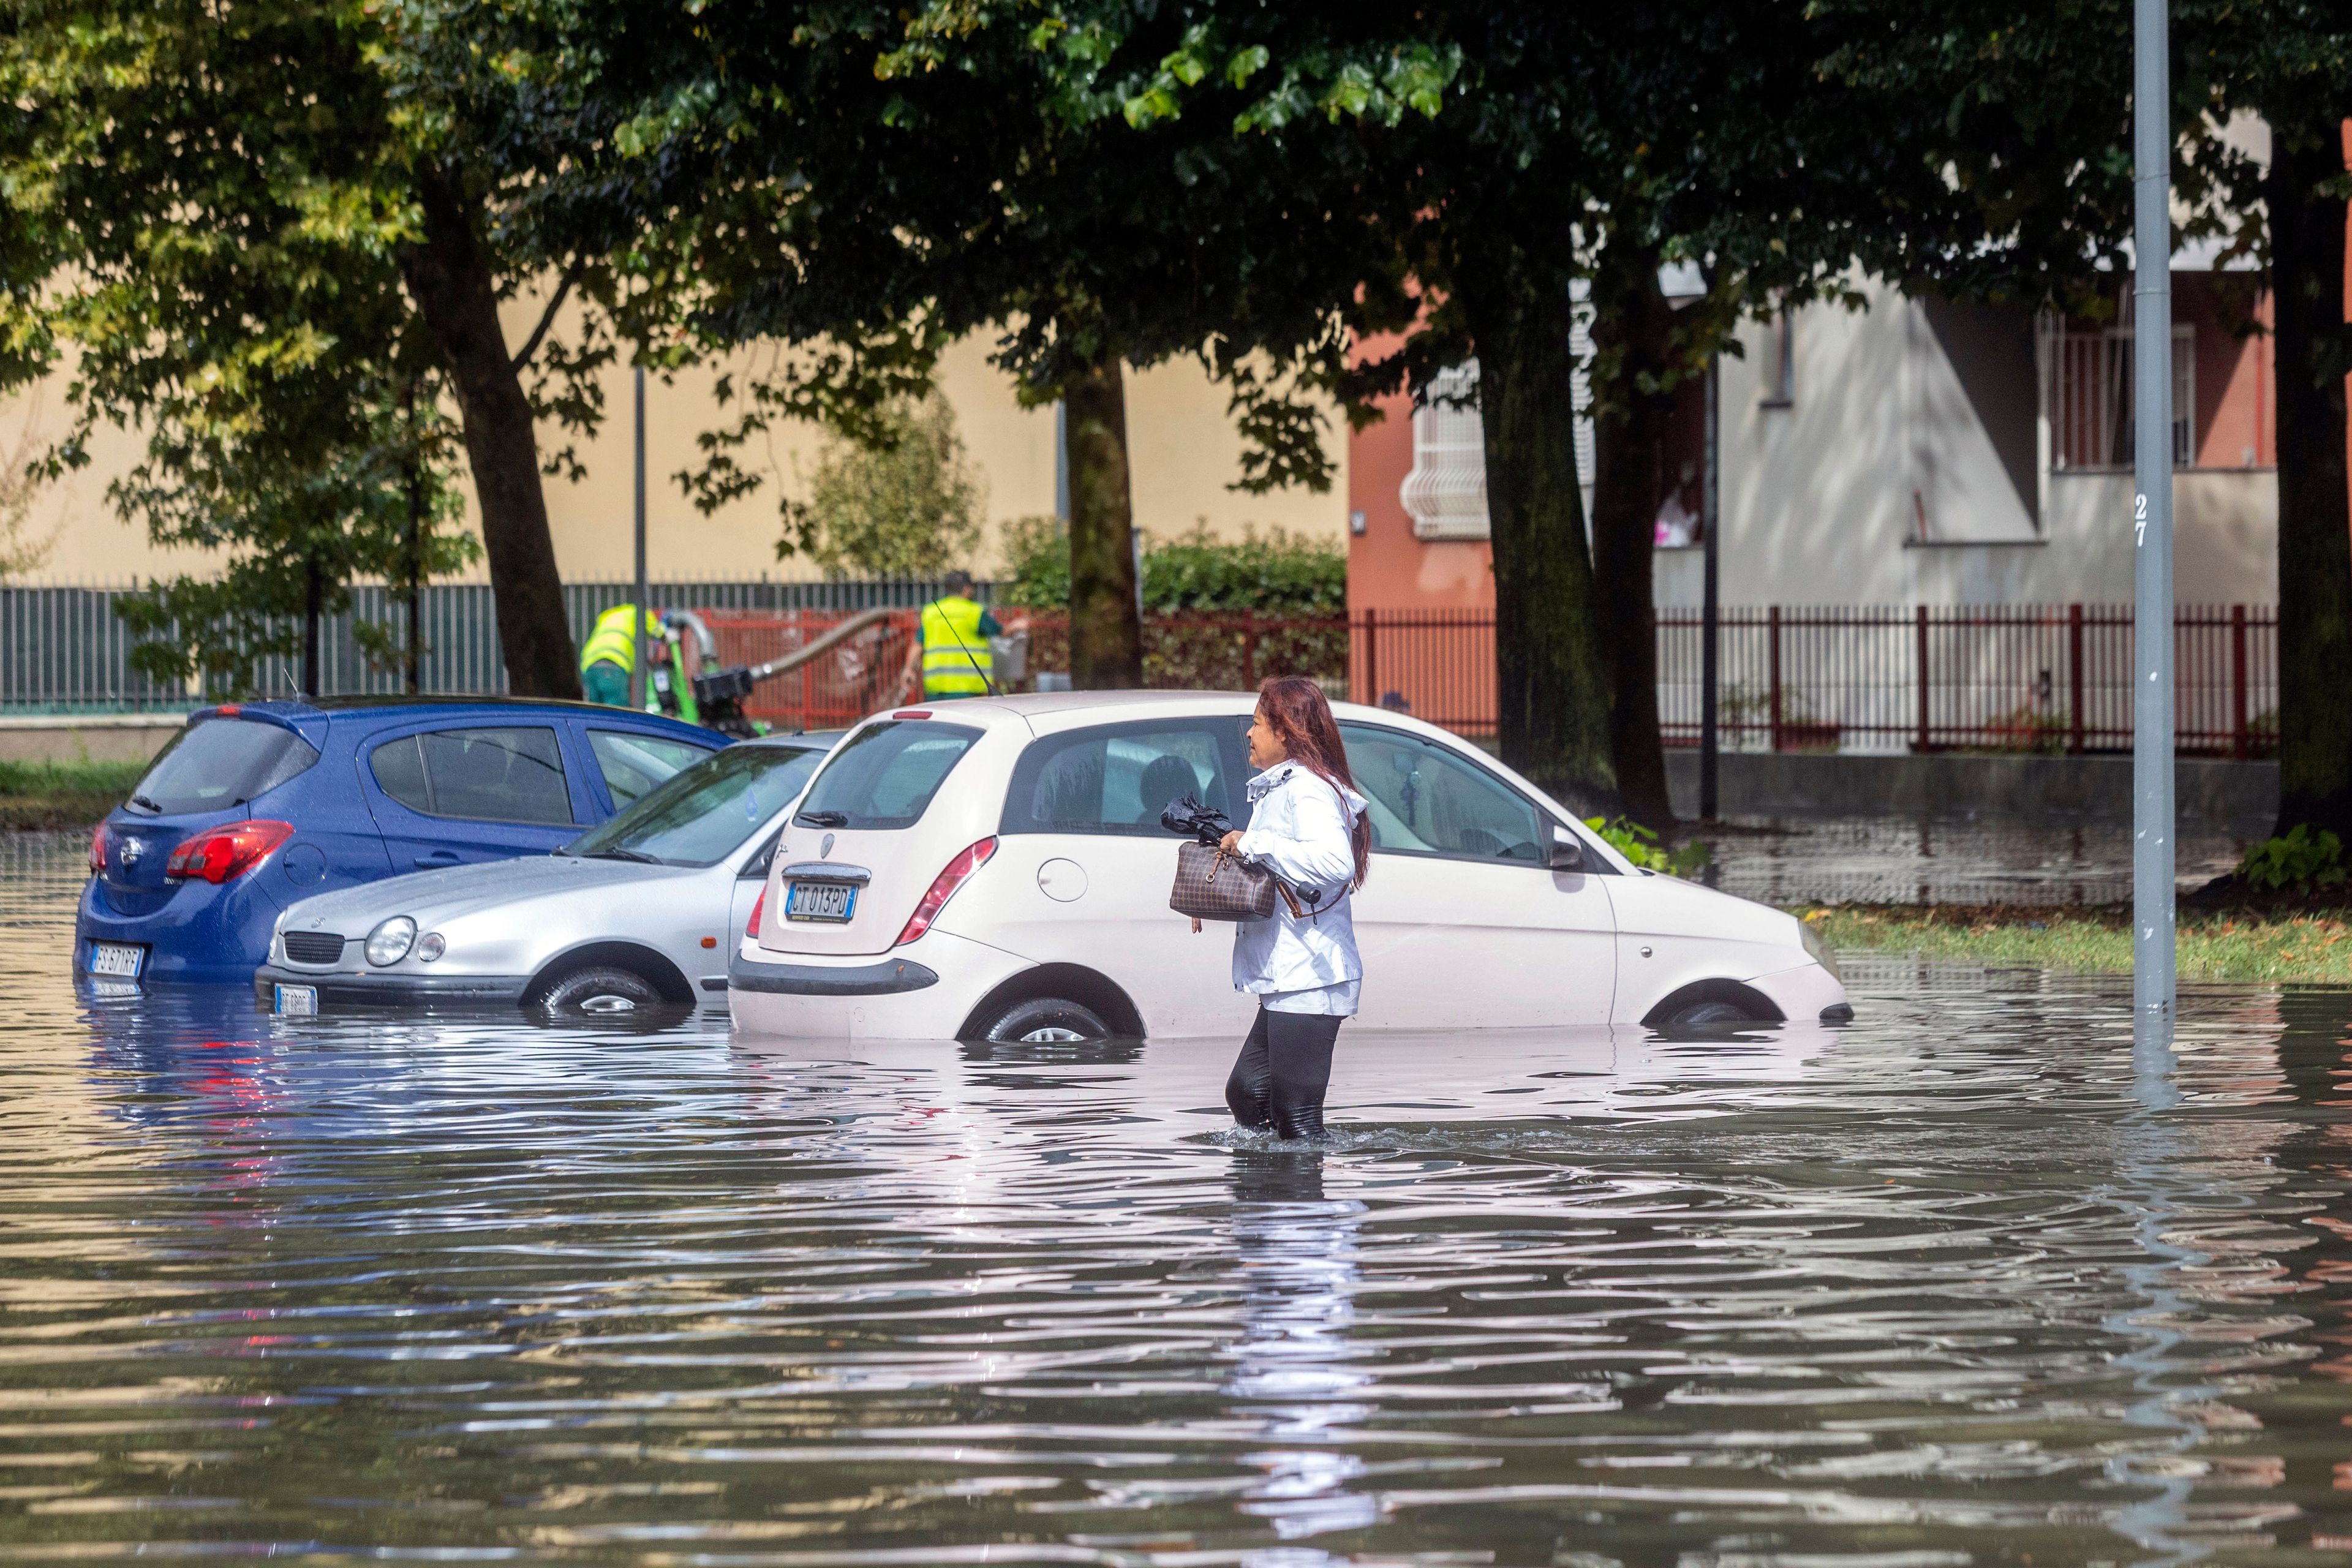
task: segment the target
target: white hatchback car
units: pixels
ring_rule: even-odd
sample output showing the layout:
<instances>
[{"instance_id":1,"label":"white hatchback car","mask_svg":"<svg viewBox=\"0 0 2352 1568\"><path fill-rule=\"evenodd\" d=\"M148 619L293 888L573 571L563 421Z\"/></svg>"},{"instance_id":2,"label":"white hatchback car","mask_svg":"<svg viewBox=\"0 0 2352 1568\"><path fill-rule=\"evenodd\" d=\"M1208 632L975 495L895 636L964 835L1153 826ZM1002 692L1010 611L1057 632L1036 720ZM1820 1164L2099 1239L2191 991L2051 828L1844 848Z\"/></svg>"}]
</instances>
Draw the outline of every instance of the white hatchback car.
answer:
<instances>
[{"instance_id":1,"label":"white hatchback car","mask_svg":"<svg viewBox=\"0 0 2352 1568\"><path fill-rule=\"evenodd\" d=\"M1213 924L1198 936L1168 905L1177 839L1159 824L1163 806L1187 793L1247 824L1245 727L1255 699L1244 694L1128 692L971 699L876 716L852 731L828 759L784 828L762 895L728 969L730 1008L739 1030L801 1037L1019 1039L1241 1035L1255 1005L1230 984L1231 928ZM1852 1016L1826 949L1793 917L1674 878L1637 870L1538 789L1448 731L1381 710L1339 703L1335 708L1358 787L1370 799L1375 856L1353 914L1365 971L1359 1027L1425 1029L1837 1019Z\"/></svg>"}]
</instances>

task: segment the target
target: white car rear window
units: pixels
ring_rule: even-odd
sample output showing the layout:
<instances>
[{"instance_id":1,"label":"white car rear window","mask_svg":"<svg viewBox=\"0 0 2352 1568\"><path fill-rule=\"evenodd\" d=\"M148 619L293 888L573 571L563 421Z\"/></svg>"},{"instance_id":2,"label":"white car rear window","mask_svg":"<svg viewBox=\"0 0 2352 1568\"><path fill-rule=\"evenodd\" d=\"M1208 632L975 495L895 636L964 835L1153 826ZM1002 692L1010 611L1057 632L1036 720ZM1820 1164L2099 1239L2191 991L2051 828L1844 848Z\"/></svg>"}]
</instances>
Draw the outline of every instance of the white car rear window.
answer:
<instances>
[{"instance_id":1,"label":"white car rear window","mask_svg":"<svg viewBox=\"0 0 2352 1568\"><path fill-rule=\"evenodd\" d=\"M834 752L814 784L794 819L803 826L864 830L908 828L919 821L948 775L982 733L981 730L929 720L887 721L857 731Z\"/></svg>"}]
</instances>

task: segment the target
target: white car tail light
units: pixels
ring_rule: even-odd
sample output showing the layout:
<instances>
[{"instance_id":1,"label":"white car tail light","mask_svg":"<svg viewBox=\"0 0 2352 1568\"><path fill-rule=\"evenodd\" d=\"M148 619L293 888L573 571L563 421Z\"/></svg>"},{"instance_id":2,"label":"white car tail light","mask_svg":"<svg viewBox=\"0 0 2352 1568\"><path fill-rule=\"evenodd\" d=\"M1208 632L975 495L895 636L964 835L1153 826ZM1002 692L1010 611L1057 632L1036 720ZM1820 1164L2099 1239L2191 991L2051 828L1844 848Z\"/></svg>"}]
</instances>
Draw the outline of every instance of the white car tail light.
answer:
<instances>
[{"instance_id":1,"label":"white car tail light","mask_svg":"<svg viewBox=\"0 0 2352 1568\"><path fill-rule=\"evenodd\" d=\"M998 841L992 836L971 845L953 858L935 879L892 945L906 945L925 934L949 899L968 878L992 857Z\"/></svg>"},{"instance_id":2,"label":"white car tail light","mask_svg":"<svg viewBox=\"0 0 2352 1568\"><path fill-rule=\"evenodd\" d=\"M764 887L756 899L754 907L749 918L745 931L746 937L756 940L759 936L764 910Z\"/></svg>"}]
</instances>

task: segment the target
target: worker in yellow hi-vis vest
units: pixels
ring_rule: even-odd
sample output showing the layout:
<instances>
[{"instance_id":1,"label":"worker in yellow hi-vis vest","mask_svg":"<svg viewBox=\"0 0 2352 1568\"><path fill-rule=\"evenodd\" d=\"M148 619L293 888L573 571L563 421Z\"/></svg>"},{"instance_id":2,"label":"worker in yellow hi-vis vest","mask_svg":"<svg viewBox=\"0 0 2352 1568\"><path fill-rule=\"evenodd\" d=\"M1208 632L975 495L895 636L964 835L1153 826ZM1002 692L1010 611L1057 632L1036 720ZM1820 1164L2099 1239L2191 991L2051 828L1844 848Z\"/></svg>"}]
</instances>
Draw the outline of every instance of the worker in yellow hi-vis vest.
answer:
<instances>
[{"instance_id":1,"label":"worker in yellow hi-vis vest","mask_svg":"<svg viewBox=\"0 0 2352 1568\"><path fill-rule=\"evenodd\" d=\"M584 694L591 702L624 707L628 706L630 673L635 662L638 639L631 635L631 621L636 606L624 603L600 615L580 653ZM643 616L643 634L653 641L653 663L666 663L667 647L659 612L648 609Z\"/></svg>"},{"instance_id":2,"label":"worker in yellow hi-vis vest","mask_svg":"<svg viewBox=\"0 0 2352 1568\"><path fill-rule=\"evenodd\" d=\"M1000 624L991 611L976 602L973 581L968 573L956 569L944 579L949 593L927 605L920 613L919 642L909 651L901 684L911 685L919 668L921 700L933 701L984 695L991 691L994 674L990 638L1028 628L1027 617L1017 617L1010 627Z\"/></svg>"}]
</instances>

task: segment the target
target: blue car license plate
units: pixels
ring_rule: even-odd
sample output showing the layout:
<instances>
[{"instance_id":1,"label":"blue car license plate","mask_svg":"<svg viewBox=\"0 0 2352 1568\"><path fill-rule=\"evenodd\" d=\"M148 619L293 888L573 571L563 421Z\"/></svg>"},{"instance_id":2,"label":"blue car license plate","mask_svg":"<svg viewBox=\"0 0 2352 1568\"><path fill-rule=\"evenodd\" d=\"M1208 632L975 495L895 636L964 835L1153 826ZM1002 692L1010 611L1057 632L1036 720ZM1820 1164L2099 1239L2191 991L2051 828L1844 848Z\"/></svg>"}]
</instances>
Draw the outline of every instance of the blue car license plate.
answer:
<instances>
[{"instance_id":1,"label":"blue car license plate","mask_svg":"<svg viewBox=\"0 0 2352 1568\"><path fill-rule=\"evenodd\" d=\"M92 942L89 952L88 973L94 976L136 981L142 974L146 949L142 945L103 942Z\"/></svg>"},{"instance_id":2,"label":"blue car license plate","mask_svg":"<svg viewBox=\"0 0 2352 1568\"><path fill-rule=\"evenodd\" d=\"M814 881L796 881L788 885L785 913L788 920L840 923L852 920L857 889L854 884Z\"/></svg>"}]
</instances>

